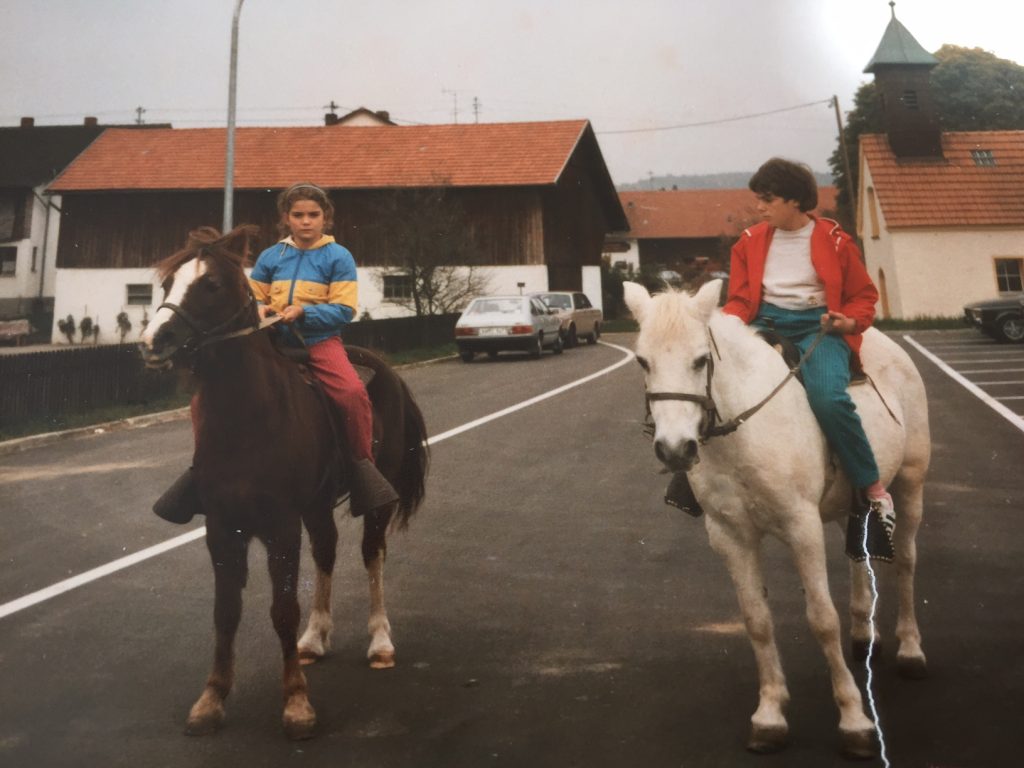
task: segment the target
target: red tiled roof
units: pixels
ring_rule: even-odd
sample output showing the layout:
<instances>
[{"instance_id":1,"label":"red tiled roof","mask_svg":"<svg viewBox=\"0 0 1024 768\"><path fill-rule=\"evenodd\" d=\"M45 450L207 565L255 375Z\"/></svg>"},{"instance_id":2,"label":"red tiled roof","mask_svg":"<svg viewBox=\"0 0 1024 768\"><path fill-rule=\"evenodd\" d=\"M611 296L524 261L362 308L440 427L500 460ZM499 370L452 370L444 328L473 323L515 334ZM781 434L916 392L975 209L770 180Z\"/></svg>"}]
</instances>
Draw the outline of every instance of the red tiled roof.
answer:
<instances>
[{"instance_id":1,"label":"red tiled roof","mask_svg":"<svg viewBox=\"0 0 1024 768\"><path fill-rule=\"evenodd\" d=\"M704 238L736 235L744 228L760 220L755 209L755 196L749 189L710 189L706 190L679 190L620 192L620 198L630 223L630 235L642 239L669 238ZM833 211L836 205L836 188L831 186L819 187L819 204L816 212Z\"/></svg>"},{"instance_id":2,"label":"red tiled roof","mask_svg":"<svg viewBox=\"0 0 1024 768\"><path fill-rule=\"evenodd\" d=\"M523 123L364 127L357 130L337 126L235 129L235 188L240 189L284 188L298 180L309 180L328 188L379 188L432 186L442 183L464 186L549 185L556 182L589 124L586 120ZM72 163L49 188L56 192L103 190L193 190L222 189L224 184L226 129L108 130Z\"/></svg>"},{"instance_id":3,"label":"red tiled roof","mask_svg":"<svg viewBox=\"0 0 1024 768\"><path fill-rule=\"evenodd\" d=\"M884 134L867 134L860 137L861 162L868 165L877 198L888 226L893 228L995 225L1024 225L1024 130L942 133L943 160L896 160ZM971 156L971 150L989 150L996 165L979 167Z\"/></svg>"}]
</instances>

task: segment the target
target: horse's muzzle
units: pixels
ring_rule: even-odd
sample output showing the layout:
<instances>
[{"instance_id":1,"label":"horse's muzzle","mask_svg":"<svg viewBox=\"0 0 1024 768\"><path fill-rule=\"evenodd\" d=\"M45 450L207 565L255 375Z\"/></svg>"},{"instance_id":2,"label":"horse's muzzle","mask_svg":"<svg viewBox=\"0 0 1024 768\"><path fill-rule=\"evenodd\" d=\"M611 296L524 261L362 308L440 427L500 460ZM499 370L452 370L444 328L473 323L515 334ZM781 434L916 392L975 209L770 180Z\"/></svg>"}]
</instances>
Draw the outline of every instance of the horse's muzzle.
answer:
<instances>
[{"instance_id":1,"label":"horse's muzzle","mask_svg":"<svg viewBox=\"0 0 1024 768\"><path fill-rule=\"evenodd\" d=\"M683 471L688 471L698 462L698 444L696 440L687 440L674 445L663 439L655 439L655 452L658 459L669 469L674 472Z\"/></svg>"}]
</instances>

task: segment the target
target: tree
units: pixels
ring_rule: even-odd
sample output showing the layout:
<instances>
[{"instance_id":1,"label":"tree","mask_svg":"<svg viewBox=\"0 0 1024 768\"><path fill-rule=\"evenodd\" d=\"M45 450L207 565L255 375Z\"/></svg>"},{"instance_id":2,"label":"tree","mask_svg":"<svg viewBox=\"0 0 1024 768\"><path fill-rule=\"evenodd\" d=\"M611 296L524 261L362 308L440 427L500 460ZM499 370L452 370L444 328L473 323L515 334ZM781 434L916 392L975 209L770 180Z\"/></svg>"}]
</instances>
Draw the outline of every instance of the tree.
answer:
<instances>
[{"instance_id":1,"label":"tree","mask_svg":"<svg viewBox=\"0 0 1024 768\"><path fill-rule=\"evenodd\" d=\"M933 54L940 61L930 74L931 91L941 129L945 131L990 130L1024 130L1024 66L977 48L970 49L952 45L945 45ZM881 133L884 129L874 81L859 86L854 98L854 108L848 113L844 133L849 152L853 189L857 189L859 174L859 138L862 133ZM848 227L853 221L852 206L848 196L841 146L837 147L828 161L838 188L839 217Z\"/></svg>"},{"instance_id":2,"label":"tree","mask_svg":"<svg viewBox=\"0 0 1024 768\"><path fill-rule=\"evenodd\" d=\"M472 296L488 291L488 280L482 272L472 245L472 225L463 207L452 192L451 184L441 179L434 187L408 190L396 190L388 194L377 213L387 247L384 266L377 278L387 299L420 315L444 314L459 311Z\"/></svg>"}]
</instances>

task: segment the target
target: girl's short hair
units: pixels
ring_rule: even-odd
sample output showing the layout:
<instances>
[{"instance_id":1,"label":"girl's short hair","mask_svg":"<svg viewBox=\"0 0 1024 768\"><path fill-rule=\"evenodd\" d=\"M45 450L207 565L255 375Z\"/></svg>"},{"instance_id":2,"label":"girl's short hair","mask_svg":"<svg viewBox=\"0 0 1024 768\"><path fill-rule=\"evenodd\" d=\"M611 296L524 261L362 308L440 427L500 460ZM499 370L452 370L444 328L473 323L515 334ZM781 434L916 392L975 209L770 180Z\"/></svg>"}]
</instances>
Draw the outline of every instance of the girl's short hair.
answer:
<instances>
[{"instance_id":1,"label":"girl's short hair","mask_svg":"<svg viewBox=\"0 0 1024 768\"><path fill-rule=\"evenodd\" d=\"M814 210L818 203L817 183L811 169L806 165L776 157L765 162L749 180L748 186L757 196L767 195L797 202L801 212L805 213Z\"/></svg>"},{"instance_id":2,"label":"girl's short hair","mask_svg":"<svg viewBox=\"0 0 1024 768\"><path fill-rule=\"evenodd\" d=\"M300 200L309 200L315 202L322 209L324 216L324 232L328 233L333 229L335 208L327 192L322 188L310 182L300 182L290 186L279 194L277 200L277 207L279 214L278 228L282 235L286 235L290 232L287 222L287 216L294 203Z\"/></svg>"}]
</instances>

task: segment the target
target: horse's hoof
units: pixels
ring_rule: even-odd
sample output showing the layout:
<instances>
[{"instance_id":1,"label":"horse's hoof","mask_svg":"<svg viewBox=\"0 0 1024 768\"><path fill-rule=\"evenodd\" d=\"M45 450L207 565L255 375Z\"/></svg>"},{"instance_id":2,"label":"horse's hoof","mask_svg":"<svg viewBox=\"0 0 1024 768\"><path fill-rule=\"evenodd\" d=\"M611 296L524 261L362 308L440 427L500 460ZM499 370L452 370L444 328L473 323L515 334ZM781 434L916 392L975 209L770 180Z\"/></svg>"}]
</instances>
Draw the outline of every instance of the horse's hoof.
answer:
<instances>
[{"instance_id":1,"label":"horse's hoof","mask_svg":"<svg viewBox=\"0 0 1024 768\"><path fill-rule=\"evenodd\" d=\"M283 726L287 737L291 740L302 740L311 738L314 734L316 723L316 717L315 712L307 699L303 698L302 700L293 702L286 707L283 718Z\"/></svg>"},{"instance_id":2,"label":"horse's hoof","mask_svg":"<svg viewBox=\"0 0 1024 768\"><path fill-rule=\"evenodd\" d=\"M854 661L862 662L868 659L870 653L872 664L880 662L882 653L882 644L879 642L856 640L851 643L852 657Z\"/></svg>"},{"instance_id":3,"label":"horse's hoof","mask_svg":"<svg viewBox=\"0 0 1024 768\"><path fill-rule=\"evenodd\" d=\"M868 760L876 758L879 753L876 730L872 729L858 731L840 731L841 743L841 753L844 758L854 760Z\"/></svg>"},{"instance_id":4,"label":"horse's hoof","mask_svg":"<svg viewBox=\"0 0 1024 768\"><path fill-rule=\"evenodd\" d=\"M898 673L902 678L910 680L919 680L928 678L928 672L925 658L923 657L897 657L897 667Z\"/></svg>"},{"instance_id":5,"label":"horse's hoof","mask_svg":"<svg viewBox=\"0 0 1024 768\"><path fill-rule=\"evenodd\" d=\"M746 746L748 751L758 754L769 754L776 753L786 748L788 744L788 726L776 726L766 727L752 726L750 737Z\"/></svg>"},{"instance_id":6,"label":"horse's hoof","mask_svg":"<svg viewBox=\"0 0 1024 768\"><path fill-rule=\"evenodd\" d=\"M300 665L310 665L322 660L325 655L307 650L299 650L298 654Z\"/></svg>"},{"instance_id":7,"label":"horse's hoof","mask_svg":"<svg viewBox=\"0 0 1024 768\"><path fill-rule=\"evenodd\" d=\"M395 657L393 651L379 651L371 654L369 658L369 666L373 669L389 669L395 667Z\"/></svg>"},{"instance_id":8,"label":"horse's hoof","mask_svg":"<svg viewBox=\"0 0 1024 768\"><path fill-rule=\"evenodd\" d=\"M184 734L190 736L202 736L214 733L220 729L224 721L224 711L221 707L220 709L201 715L190 715L186 723Z\"/></svg>"}]
</instances>

